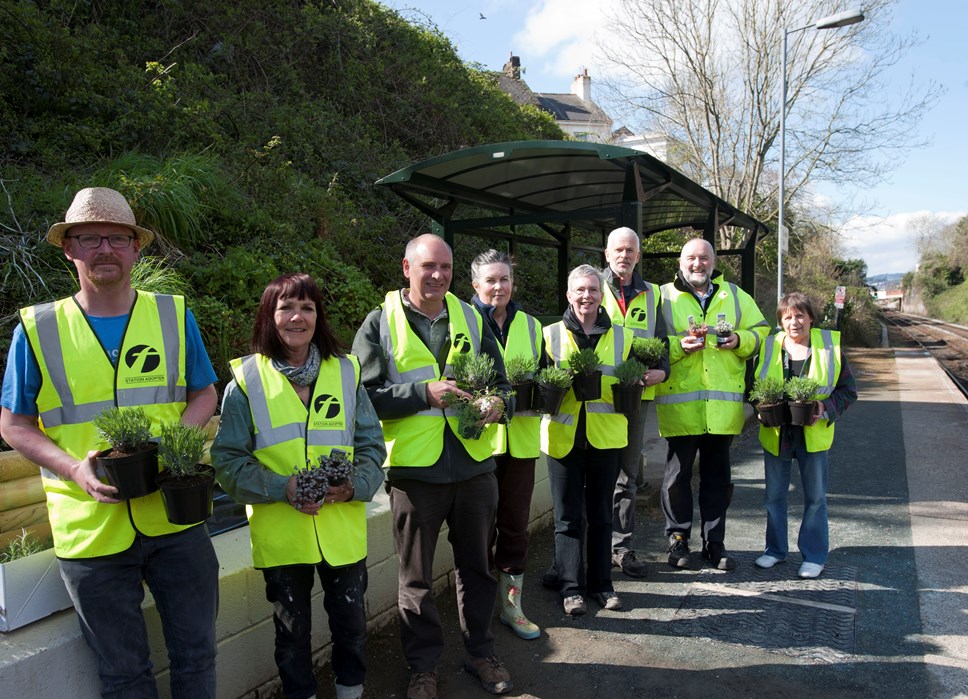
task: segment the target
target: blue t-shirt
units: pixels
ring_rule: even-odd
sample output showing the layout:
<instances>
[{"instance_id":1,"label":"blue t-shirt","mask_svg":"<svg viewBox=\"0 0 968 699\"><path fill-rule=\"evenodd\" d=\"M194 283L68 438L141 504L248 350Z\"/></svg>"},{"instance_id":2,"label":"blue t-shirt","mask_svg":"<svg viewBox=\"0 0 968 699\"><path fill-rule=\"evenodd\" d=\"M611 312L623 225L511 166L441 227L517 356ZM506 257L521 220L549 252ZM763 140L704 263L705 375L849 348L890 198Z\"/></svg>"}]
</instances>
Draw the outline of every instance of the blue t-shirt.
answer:
<instances>
[{"instance_id":1,"label":"blue t-shirt","mask_svg":"<svg viewBox=\"0 0 968 699\"><path fill-rule=\"evenodd\" d=\"M36 400L41 384L40 372L21 324L15 328L6 366L0 398L0 405L14 413L24 415L38 415ZM217 378L201 339L197 324L191 311L186 308L186 386L188 392L198 391L214 383ZM112 362L116 365L129 314L120 316L104 317L87 316L88 321Z\"/></svg>"}]
</instances>

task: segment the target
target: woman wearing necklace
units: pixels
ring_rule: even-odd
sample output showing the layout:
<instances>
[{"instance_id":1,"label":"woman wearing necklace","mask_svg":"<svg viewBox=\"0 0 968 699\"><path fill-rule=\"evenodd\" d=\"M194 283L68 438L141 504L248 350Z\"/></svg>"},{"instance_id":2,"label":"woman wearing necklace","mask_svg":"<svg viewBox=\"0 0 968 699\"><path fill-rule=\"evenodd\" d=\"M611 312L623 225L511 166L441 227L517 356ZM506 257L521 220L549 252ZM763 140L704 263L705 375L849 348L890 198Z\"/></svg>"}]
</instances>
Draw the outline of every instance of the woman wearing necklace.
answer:
<instances>
[{"instance_id":1,"label":"woman wearing necklace","mask_svg":"<svg viewBox=\"0 0 968 699\"><path fill-rule=\"evenodd\" d=\"M780 299L776 316L782 328L780 332L767 338L761 351L755 375L759 378L771 376L785 380L793 376L806 376L820 383L810 424L802 427L788 424L775 428L760 426L759 437L764 449L767 521L765 553L754 561L757 567L770 568L786 559L788 552L787 521L787 500L793 458L798 462L803 492L804 508L797 543L803 560L797 574L801 578L817 578L822 573L828 558L829 542L826 494L828 483L828 453L834 437L834 422L857 398L856 383L841 348L840 332L815 328L816 314L808 297L801 293L791 293Z\"/></svg>"},{"instance_id":2,"label":"woman wearing necklace","mask_svg":"<svg viewBox=\"0 0 968 699\"><path fill-rule=\"evenodd\" d=\"M311 597L315 573L320 577L333 645L336 699L356 699L363 694L365 629L364 596L367 587L365 506L383 480L382 465L386 455L381 426L361 382L357 358L343 354L338 341L328 325L319 288L308 274L284 274L271 282L261 296L251 343L253 354L230 362L234 378L225 390L219 429L211 451L220 484L233 499L247 505L254 567L263 571L267 598L274 608L276 658L285 696L297 699L314 696L317 690L312 668ZM306 502L297 492L294 470L338 451L345 453L355 467L347 482L331 485L322 502Z\"/></svg>"}]
</instances>

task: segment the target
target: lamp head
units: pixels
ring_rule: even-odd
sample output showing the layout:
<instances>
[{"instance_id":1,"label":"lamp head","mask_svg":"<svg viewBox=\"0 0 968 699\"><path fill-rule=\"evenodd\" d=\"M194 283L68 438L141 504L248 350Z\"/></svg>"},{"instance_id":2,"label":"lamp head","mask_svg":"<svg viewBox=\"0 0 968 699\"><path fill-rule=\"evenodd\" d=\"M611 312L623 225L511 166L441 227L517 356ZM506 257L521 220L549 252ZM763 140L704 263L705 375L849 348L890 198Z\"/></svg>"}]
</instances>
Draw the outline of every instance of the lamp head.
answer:
<instances>
[{"instance_id":1,"label":"lamp head","mask_svg":"<svg viewBox=\"0 0 968 699\"><path fill-rule=\"evenodd\" d=\"M866 18L860 9L856 9L835 14L822 18L816 22L814 26L817 30L837 28L842 27L861 22Z\"/></svg>"}]
</instances>

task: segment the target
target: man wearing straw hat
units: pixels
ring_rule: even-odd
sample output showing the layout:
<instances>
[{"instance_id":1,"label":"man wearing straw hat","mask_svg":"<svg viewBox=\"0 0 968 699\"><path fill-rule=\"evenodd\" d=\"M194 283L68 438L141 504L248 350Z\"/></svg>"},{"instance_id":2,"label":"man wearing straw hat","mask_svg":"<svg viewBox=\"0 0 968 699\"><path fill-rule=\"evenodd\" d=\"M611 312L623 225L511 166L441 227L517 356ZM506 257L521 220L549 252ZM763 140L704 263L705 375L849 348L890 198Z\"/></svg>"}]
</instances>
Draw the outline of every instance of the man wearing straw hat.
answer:
<instances>
[{"instance_id":1,"label":"man wearing straw hat","mask_svg":"<svg viewBox=\"0 0 968 699\"><path fill-rule=\"evenodd\" d=\"M130 274L142 248L153 242L154 233L137 225L132 210L120 192L100 187L78 191L62 223L55 224L46 235L49 243L60 246L77 271L80 290L71 297L22 309L9 353L0 402L0 434L13 447L41 468L55 550L85 638L96 655L103 696L157 696L142 606L146 581L159 611L169 653L172 697L215 697L215 619L218 601L218 563L205 526L169 525L158 492L119 502L117 489L98 479L93 460L106 445L91 423L104 408L140 405L150 417L154 436L162 423L175 421L204 426L216 409L215 375L192 315L182 298L133 290Z\"/></svg>"}]
</instances>

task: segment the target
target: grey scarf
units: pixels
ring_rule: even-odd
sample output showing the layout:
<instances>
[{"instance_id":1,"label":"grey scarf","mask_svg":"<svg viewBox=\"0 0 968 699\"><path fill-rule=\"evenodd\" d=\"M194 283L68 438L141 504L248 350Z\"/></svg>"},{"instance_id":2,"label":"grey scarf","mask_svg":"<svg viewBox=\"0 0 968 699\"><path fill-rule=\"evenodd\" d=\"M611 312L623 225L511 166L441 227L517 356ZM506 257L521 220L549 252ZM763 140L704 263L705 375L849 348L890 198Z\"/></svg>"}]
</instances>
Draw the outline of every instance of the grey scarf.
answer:
<instances>
[{"instance_id":1,"label":"grey scarf","mask_svg":"<svg viewBox=\"0 0 968 699\"><path fill-rule=\"evenodd\" d=\"M271 360L272 366L281 373L293 383L300 386L306 386L310 385L317 379L320 367L320 353L315 343L310 343L309 348L309 354L305 363L296 367L275 359Z\"/></svg>"}]
</instances>

